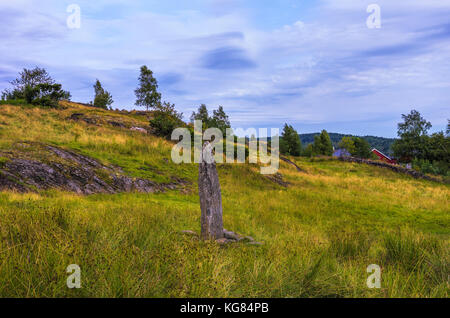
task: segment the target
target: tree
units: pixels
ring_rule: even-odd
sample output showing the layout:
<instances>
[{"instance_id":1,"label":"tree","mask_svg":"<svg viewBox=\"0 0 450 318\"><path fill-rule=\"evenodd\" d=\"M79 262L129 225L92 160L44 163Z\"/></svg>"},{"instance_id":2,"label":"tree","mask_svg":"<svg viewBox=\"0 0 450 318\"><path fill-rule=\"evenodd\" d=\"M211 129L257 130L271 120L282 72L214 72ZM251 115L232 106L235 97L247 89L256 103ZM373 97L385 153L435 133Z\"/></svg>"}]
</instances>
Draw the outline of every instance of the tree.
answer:
<instances>
[{"instance_id":1,"label":"tree","mask_svg":"<svg viewBox=\"0 0 450 318\"><path fill-rule=\"evenodd\" d=\"M99 80L97 78L95 85L93 85L95 93L95 95L93 105L96 107L98 107L106 109L113 103L113 100L111 95L108 91L104 90Z\"/></svg>"},{"instance_id":2,"label":"tree","mask_svg":"<svg viewBox=\"0 0 450 318\"><path fill-rule=\"evenodd\" d=\"M217 110L213 110L213 115L214 116L210 117L206 104L201 104L198 109L197 112L193 112L190 118L192 124L196 120L202 120L203 131L209 128L217 128L222 131L223 134L226 134L226 129L231 128L231 124L228 116L225 112L222 106L219 106Z\"/></svg>"},{"instance_id":3,"label":"tree","mask_svg":"<svg viewBox=\"0 0 450 318\"><path fill-rule=\"evenodd\" d=\"M349 152L354 156L360 158L371 158L372 156L371 148L369 144L365 139L358 137L352 137L352 139L354 146L355 147L353 152Z\"/></svg>"},{"instance_id":4,"label":"tree","mask_svg":"<svg viewBox=\"0 0 450 318\"><path fill-rule=\"evenodd\" d=\"M5 89L2 93L2 99L5 100L24 99L29 103L31 103L37 93L36 90L38 85L51 85L55 84L54 80L50 76L44 68L40 68L36 66L34 69L28 69L24 68L22 72L19 72L19 76L9 83L13 86L13 90Z\"/></svg>"},{"instance_id":5,"label":"tree","mask_svg":"<svg viewBox=\"0 0 450 318\"><path fill-rule=\"evenodd\" d=\"M210 120L212 127L219 128L217 129L221 130L224 135L226 134L226 130L227 128L231 128L231 124L228 116L225 112L222 106L219 106L218 109L213 111L213 116L211 120Z\"/></svg>"},{"instance_id":6,"label":"tree","mask_svg":"<svg viewBox=\"0 0 450 318\"><path fill-rule=\"evenodd\" d=\"M135 105L137 106L146 107L147 112L150 108L154 108L161 104L161 95L158 91L158 85L157 81L153 76L153 72L144 65L140 68L139 87L135 90L136 100Z\"/></svg>"},{"instance_id":7,"label":"tree","mask_svg":"<svg viewBox=\"0 0 450 318\"><path fill-rule=\"evenodd\" d=\"M313 151L314 155L320 155L331 156L333 153L333 148L331 140L326 130L322 130L321 134L319 135L314 136Z\"/></svg>"},{"instance_id":8,"label":"tree","mask_svg":"<svg viewBox=\"0 0 450 318\"><path fill-rule=\"evenodd\" d=\"M339 149L343 149L347 150L352 156L356 151L355 143L354 140L350 137L346 136L342 138L338 145Z\"/></svg>"},{"instance_id":9,"label":"tree","mask_svg":"<svg viewBox=\"0 0 450 318\"><path fill-rule=\"evenodd\" d=\"M282 154L296 156L300 156L300 155L302 151L302 147L299 134L297 132L292 126L286 123L283 129L280 142L280 151Z\"/></svg>"},{"instance_id":10,"label":"tree","mask_svg":"<svg viewBox=\"0 0 450 318\"><path fill-rule=\"evenodd\" d=\"M201 104L198 109L197 112L193 112L190 119L191 119L192 124L195 120L201 120L203 125L203 129L210 127L210 117L208 112L207 107L205 104Z\"/></svg>"},{"instance_id":11,"label":"tree","mask_svg":"<svg viewBox=\"0 0 450 318\"><path fill-rule=\"evenodd\" d=\"M450 119L448 119L448 122L446 131L446 135L449 136L450 134Z\"/></svg>"},{"instance_id":12,"label":"tree","mask_svg":"<svg viewBox=\"0 0 450 318\"><path fill-rule=\"evenodd\" d=\"M52 107L58 107L58 101L65 99L70 99L70 93L66 91L62 90L62 84L54 84L42 83L35 86L34 88L30 89L32 93L30 97L34 98L30 101L27 95L27 102L37 105L47 106ZM29 86L26 87L29 88Z\"/></svg>"},{"instance_id":13,"label":"tree","mask_svg":"<svg viewBox=\"0 0 450 318\"><path fill-rule=\"evenodd\" d=\"M425 146L427 142L428 135L427 134L428 130L432 127L431 123L425 120L418 111L412 110L409 115L402 114L403 122L398 124L398 136L401 138L394 142L392 148L394 152L394 156L402 162L409 162L415 158L419 158L423 159L426 151Z\"/></svg>"},{"instance_id":14,"label":"tree","mask_svg":"<svg viewBox=\"0 0 450 318\"><path fill-rule=\"evenodd\" d=\"M58 107L58 102L63 99L70 99L71 96L69 92L62 90L62 85L57 83L53 80L45 69L37 67L33 69L23 69L23 71L19 73L19 77L10 82L13 87L12 91L7 89L2 92L2 99L7 100L24 100L30 104L54 107Z\"/></svg>"},{"instance_id":15,"label":"tree","mask_svg":"<svg viewBox=\"0 0 450 318\"><path fill-rule=\"evenodd\" d=\"M34 69L23 69L23 71L19 73L19 77L14 80L10 82L16 89L23 91L26 86L34 87L40 84L48 84L50 85L55 83L54 81L48 73L44 68L40 68L36 66Z\"/></svg>"},{"instance_id":16,"label":"tree","mask_svg":"<svg viewBox=\"0 0 450 318\"><path fill-rule=\"evenodd\" d=\"M442 161L446 162L450 165L450 137L446 137L442 131L433 134L428 138L428 142L426 146L426 152L425 159L426 159L432 162L435 161Z\"/></svg>"},{"instance_id":17,"label":"tree","mask_svg":"<svg viewBox=\"0 0 450 318\"><path fill-rule=\"evenodd\" d=\"M310 157L314 156L314 152L313 145L314 144L311 143L307 144L302 153L302 155L306 157Z\"/></svg>"}]
</instances>

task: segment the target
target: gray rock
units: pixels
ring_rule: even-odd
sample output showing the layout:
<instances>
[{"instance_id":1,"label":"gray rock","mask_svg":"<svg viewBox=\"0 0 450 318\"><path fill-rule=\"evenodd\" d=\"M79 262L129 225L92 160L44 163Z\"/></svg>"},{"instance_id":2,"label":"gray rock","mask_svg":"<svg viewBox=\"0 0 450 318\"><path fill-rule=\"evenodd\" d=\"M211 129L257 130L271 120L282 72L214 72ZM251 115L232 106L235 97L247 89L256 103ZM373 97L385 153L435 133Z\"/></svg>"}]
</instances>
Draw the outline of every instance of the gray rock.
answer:
<instances>
[{"instance_id":1,"label":"gray rock","mask_svg":"<svg viewBox=\"0 0 450 318\"><path fill-rule=\"evenodd\" d=\"M234 232L224 229L223 231L224 235L225 238L233 240L238 241L242 240L243 238L242 236Z\"/></svg>"},{"instance_id":2,"label":"gray rock","mask_svg":"<svg viewBox=\"0 0 450 318\"><path fill-rule=\"evenodd\" d=\"M9 152L0 152L0 156L5 157L9 160L0 167L0 191L6 189L27 192L45 189L55 188L80 194L109 193L129 192L134 191L146 193L158 192L175 189L186 185L187 181L174 180L170 183L159 184L150 180L139 178L134 178L124 175L120 168L112 166L107 166L94 159L66 149L35 142L16 143L15 149Z\"/></svg>"},{"instance_id":3,"label":"gray rock","mask_svg":"<svg viewBox=\"0 0 450 318\"><path fill-rule=\"evenodd\" d=\"M222 239L217 239L216 242L217 243L221 245L232 244L230 243L235 243L238 241L228 239L226 238L220 238Z\"/></svg>"},{"instance_id":4,"label":"gray rock","mask_svg":"<svg viewBox=\"0 0 450 318\"><path fill-rule=\"evenodd\" d=\"M244 239L250 241L251 242L255 242L255 239L250 236L245 236Z\"/></svg>"},{"instance_id":5,"label":"gray rock","mask_svg":"<svg viewBox=\"0 0 450 318\"><path fill-rule=\"evenodd\" d=\"M212 151L212 147L209 142L205 142L202 152L202 159L199 165L199 176L198 183L201 211L201 236L203 240L211 239L216 240L224 238L222 213L223 215L222 207L221 192L217 170Z\"/></svg>"},{"instance_id":6,"label":"gray rock","mask_svg":"<svg viewBox=\"0 0 450 318\"><path fill-rule=\"evenodd\" d=\"M142 133L147 134L147 130L143 128L139 127L131 127L130 130L135 131L141 132Z\"/></svg>"}]
</instances>

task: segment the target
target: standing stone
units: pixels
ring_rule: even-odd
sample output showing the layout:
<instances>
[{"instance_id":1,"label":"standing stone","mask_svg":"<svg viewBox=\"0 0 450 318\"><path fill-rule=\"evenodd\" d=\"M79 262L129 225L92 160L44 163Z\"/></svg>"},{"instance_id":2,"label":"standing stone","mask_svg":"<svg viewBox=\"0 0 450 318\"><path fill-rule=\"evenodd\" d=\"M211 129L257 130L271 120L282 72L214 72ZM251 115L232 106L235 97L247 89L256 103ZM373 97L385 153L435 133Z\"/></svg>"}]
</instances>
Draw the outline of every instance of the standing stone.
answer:
<instances>
[{"instance_id":1,"label":"standing stone","mask_svg":"<svg viewBox=\"0 0 450 318\"><path fill-rule=\"evenodd\" d=\"M205 240L211 239L216 240L220 239L224 237L222 213L222 205L220 184L212 150L212 146L209 142L205 142L202 151L202 159L199 165L199 178L198 182L201 211L201 238Z\"/></svg>"}]
</instances>

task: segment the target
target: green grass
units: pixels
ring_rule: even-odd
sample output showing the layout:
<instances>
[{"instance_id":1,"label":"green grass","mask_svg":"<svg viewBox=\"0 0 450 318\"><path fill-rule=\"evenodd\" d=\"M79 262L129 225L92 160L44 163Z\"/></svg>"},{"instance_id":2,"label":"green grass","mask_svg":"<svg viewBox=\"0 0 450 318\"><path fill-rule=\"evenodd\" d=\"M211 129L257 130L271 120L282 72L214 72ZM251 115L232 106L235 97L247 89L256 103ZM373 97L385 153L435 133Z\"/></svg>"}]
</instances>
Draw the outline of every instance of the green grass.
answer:
<instances>
[{"instance_id":1,"label":"green grass","mask_svg":"<svg viewBox=\"0 0 450 318\"><path fill-rule=\"evenodd\" d=\"M36 193L22 194L7 192L0 193L0 297L448 297L450 213L449 207L449 186L411 178L385 169L330 160L292 159L307 172L302 173L282 162L280 171L290 186L285 189L261 176L256 165L219 165L224 213L224 224L227 229L251 236L265 244L259 247L241 243L222 247L212 242L203 242L181 233L182 229L200 231L200 210L196 186L197 166L166 163L163 158L170 158L171 144L158 138L107 126L92 126L63 119L75 112L85 112L85 108L71 105L65 110L24 109L17 113L17 106L4 106L0 110L0 122L9 123L0 133L0 150L6 151L18 140L47 142L76 150L110 164L118 165L131 175L166 180L175 175L193 181L191 193L185 194L174 191L158 194L127 194L80 196L55 190ZM365 269L371 264L377 264L382 268L381 289L369 289L366 285L368 274ZM81 289L68 289L66 267L77 263L81 268ZM133 115L119 115L125 120L142 120Z\"/></svg>"}]
</instances>

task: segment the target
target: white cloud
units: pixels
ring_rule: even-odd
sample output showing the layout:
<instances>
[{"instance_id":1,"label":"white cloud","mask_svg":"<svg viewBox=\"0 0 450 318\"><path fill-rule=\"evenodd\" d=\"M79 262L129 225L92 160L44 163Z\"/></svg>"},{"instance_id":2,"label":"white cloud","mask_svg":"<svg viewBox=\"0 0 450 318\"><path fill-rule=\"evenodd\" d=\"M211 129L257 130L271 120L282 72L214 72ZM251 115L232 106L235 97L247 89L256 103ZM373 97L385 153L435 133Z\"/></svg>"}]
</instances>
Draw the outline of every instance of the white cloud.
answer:
<instances>
[{"instance_id":1,"label":"white cloud","mask_svg":"<svg viewBox=\"0 0 450 318\"><path fill-rule=\"evenodd\" d=\"M365 120L378 116L391 120L413 106L425 110L430 117L439 121L449 113L442 114L443 106L448 99L448 79L450 48L445 27L450 4L443 1L376 1L382 8L382 28L374 30L366 27L366 6L374 1L323 1L317 8L314 19L299 19L273 30L263 30L257 27L237 2L205 0L205 10L183 6L175 10L156 9L161 3L154 2L154 8L139 1L78 1L82 10L82 29L70 31L65 24L65 4L58 1L35 2L19 0L12 2L0 1L0 11L8 13L8 26L0 32L5 49L0 52L0 71L7 74L26 66L43 65L56 73L77 100L88 101L92 94L91 81L96 78L101 79L113 94L117 108L132 107L134 98L133 93L140 65L148 64L162 80L161 85L165 98L173 102L188 115L200 102L213 106L221 104L230 111L232 121L247 126L271 123L279 126L286 121L298 125ZM201 58L220 47L238 49L245 53L245 58L254 62L254 67L242 69L222 69L206 68ZM390 132L368 131L362 126L358 133L394 135L395 127ZM433 38L436 32L443 32L441 37Z\"/></svg>"}]
</instances>

